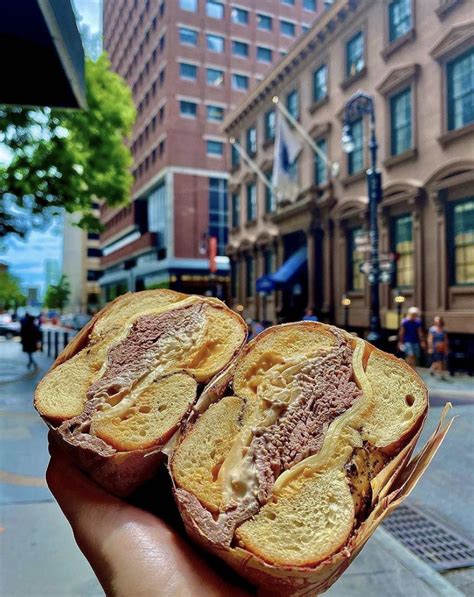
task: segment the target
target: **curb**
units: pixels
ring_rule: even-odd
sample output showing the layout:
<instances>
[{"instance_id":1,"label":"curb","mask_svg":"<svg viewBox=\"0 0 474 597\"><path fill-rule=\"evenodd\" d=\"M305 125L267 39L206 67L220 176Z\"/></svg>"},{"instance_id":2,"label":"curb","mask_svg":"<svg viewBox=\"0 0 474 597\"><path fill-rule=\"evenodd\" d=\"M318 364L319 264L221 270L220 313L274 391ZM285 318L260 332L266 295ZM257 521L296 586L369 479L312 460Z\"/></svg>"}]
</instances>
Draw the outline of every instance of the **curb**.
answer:
<instances>
[{"instance_id":1,"label":"curb","mask_svg":"<svg viewBox=\"0 0 474 597\"><path fill-rule=\"evenodd\" d=\"M387 551L391 552L394 558L412 574L421 580L432 589L435 595L450 597L463 597L464 594L448 581L437 571L427 564L413 553L399 541L392 536L389 532L379 526L375 536Z\"/></svg>"}]
</instances>

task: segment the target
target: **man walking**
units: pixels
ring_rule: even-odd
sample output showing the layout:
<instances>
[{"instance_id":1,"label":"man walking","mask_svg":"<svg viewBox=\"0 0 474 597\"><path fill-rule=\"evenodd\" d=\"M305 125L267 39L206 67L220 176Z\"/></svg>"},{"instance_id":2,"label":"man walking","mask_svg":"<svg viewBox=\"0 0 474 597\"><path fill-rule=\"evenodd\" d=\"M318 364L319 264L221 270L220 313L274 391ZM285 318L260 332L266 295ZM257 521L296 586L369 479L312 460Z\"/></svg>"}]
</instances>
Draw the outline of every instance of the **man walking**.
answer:
<instances>
[{"instance_id":1,"label":"man walking","mask_svg":"<svg viewBox=\"0 0 474 597\"><path fill-rule=\"evenodd\" d=\"M405 359L408 364L414 368L419 362L421 350L426 348L426 344L423 332L420 314L420 310L416 307L409 307L407 317L403 320L399 331L398 346L399 350L405 354Z\"/></svg>"}]
</instances>

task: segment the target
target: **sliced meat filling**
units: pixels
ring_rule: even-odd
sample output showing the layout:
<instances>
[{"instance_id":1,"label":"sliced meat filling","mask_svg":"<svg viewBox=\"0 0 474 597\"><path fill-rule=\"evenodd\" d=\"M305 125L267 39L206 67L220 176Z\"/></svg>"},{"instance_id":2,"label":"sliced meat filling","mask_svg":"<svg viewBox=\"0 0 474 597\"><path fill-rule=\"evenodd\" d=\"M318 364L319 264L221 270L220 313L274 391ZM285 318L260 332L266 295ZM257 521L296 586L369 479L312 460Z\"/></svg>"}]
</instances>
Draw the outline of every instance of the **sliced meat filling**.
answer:
<instances>
[{"instance_id":1,"label":"sliced meat filling","mask_svg":"<svg viewBox=\"0 0 474 597\"><path fill-rule=\"evenodd\" d=\"M281 473L306 458L319 452L323 444L325 434L331 422L348 410L362 393L352 380L352 349L337 330L333 330L339 341L327 355L314 358L295 376L298 389L298 398L290 405L285 413L271 426L256 429L249 450L249 455L256 467L259 485L258 498L262 506L270 497L275 481Z\"/></svg>"},{"instance_id":2,"label":"sliced meat filling","mask_svg":"<svg viewBox=\"0 0 474 597\"><path fill-rule=\"evenodd\" d=\"M183 354L197 346L205 327L204 304L198 303L181 309L177 309L158 315L145 315L138 318L133 325L129 334L125 339L109 350L107 358L107 365L104 375L91 386L88 392L89 398L100 395L112 396L131 389L134 382L152 367L160 366L161 362L179 358Z\"/></svg>"},{"instance_id":3,"label":"sliced meat filling","mask_svg":"<svg viewBox=\"0 0 474 597\"><path fill-rule=\"evenodd\" d=\"M227 546L231 544L236 528L255 514L270 499L275 481L281 473L307 457L317 453L322 447L325 435L330 423L352 406L362 393L352 380L352 349L339 331L333 330L337 340L336 346L325 355L314 358L296 374L296 382L298 389L298 396L274 424L254 429L250 445L246 451L245 460L256 472L256 491L252 494L248 493L215 519L212 514L205 509L195 496L183 489L177 488L176 493L184 515L194 528L202 533L214 544Z\"/></svg>"}]
</instances>

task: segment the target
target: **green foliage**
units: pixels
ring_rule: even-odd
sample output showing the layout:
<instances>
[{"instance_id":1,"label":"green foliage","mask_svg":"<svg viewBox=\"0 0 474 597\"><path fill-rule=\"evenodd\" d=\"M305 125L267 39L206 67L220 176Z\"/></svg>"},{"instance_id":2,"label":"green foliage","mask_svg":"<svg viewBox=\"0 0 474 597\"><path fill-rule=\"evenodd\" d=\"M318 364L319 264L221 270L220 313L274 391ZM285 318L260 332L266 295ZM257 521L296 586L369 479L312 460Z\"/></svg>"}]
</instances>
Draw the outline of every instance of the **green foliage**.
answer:
<instances>
[{"instance_id":1,"label":"green foliage","mask_svg":"<svg viewBox=\"0 0 474 597\"><path fill-rule=\"evenodd\" d=\"M67 303L70 295L70 285L66 275L62 275L57 285L50 285L46 291L43 302L44 306L50 309L57 309L62 310Z\"/></svg>"},{"instance_id":2,"label":"green foliage","mask_svg":"<svg viewBox=\"0 0 474 597\"><path fill-rule=\"evenodd\" d=\"M0 165L0 237L13 232L23 237L33 228L40 228L48 225L52 216L61 213L63 209L70 213L78 213L78 226L97 231L101 229L99 220L90 213L95 201L102 198L110 205L121 205L130 200L130 192L133 180L130 170L132 159L130 151L124 142L131 133L136 114L130 89L119 75L111 71L108 56L104 54L95 62L89 59L86 63L87 106L86 110L63 110L44 108L31 109L15 106L0 106L0 140L10 151L12 158L8 165Z\"/></svg>"},{"instance_id":3,"label":"green foliage","mask_svg":"<svg viewBox=\"0 0 474 597\"><path fill-rule=\"evenodd\" d=\"M12 308L14 309L20 306L26 305L26 296L22 293L18 279L7 271L0 271L0 309L5 310Z\"/></svg>"}]
</instances>

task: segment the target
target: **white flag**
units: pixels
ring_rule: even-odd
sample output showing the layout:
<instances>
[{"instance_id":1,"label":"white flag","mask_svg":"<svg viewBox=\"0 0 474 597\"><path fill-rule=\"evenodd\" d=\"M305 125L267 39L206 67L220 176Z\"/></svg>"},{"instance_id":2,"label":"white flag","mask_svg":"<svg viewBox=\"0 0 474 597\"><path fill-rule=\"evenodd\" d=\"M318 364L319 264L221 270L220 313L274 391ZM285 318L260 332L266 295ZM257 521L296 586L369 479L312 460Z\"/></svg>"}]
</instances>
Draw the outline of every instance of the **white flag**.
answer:
<instances>
[{"instance_id":1,"label":"white flag","mask_svg":"<svg viewBox=\"0 0 474 597\"><path fill-rule=\"evenodd\" d=\"M288 125L285 118L280 111L277 111L276 118L276 128L274 152L273 175L272 184L280 198L294 199L298 193L299 187L297 171L291 169L302 148L302 145Z\"/></svg>"}]
</instances>

